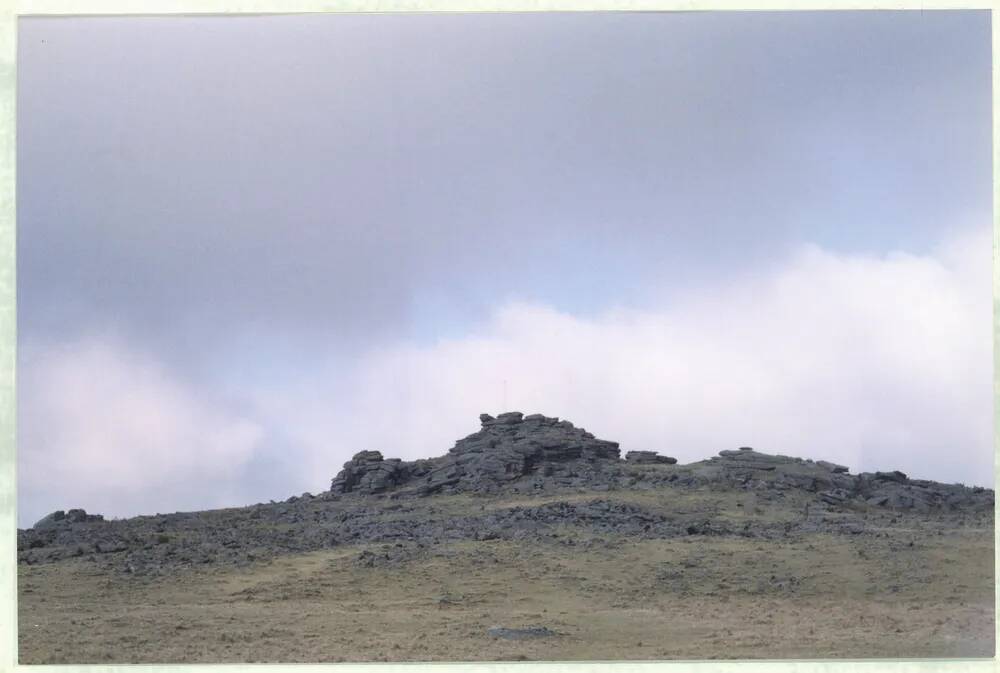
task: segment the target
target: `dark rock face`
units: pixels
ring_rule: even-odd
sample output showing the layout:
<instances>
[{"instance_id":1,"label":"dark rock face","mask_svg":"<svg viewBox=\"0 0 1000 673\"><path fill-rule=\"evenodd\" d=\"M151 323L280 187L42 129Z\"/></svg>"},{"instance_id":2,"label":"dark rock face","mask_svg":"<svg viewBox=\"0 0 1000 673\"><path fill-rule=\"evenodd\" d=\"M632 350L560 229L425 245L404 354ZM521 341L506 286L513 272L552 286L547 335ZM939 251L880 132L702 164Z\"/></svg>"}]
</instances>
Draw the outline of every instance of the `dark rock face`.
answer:
<instances>
[{"instance_id":1,"label":"dark rock face","mask_svg":"<svg viewBox=\"0 0 1000 673\"><path fill-rule=\"evenodd\" d=\"M626 453L625 458L626 462L633 464L677 464L677 458L659 455L656 451L637 450Z\"/></svg>"},{"instance_id":2,"label":"dark rock face","mask_svg":"<svg viewBox=\"0 0 1000 673\"><path fill-rule=\"evenodd\" d=\"M331 484L331 491L338 492L348 492L355 491L371 493L379 493L396 486L405 481L409 473L408 466L404 466L400 459L393 459L385 460L379 451L361 451L353 456L340 473Z\"/></svg>"},{"instance_id":3,"label":"dark rock face","mask_svg":"<svg viewBox=\"0 0 1000 673\"><path fill-rule=\"evenodd\" d=\"M406 494L425 495L437 492L467 492L494 493L508 483L525 478L541 477L556 485L582 485L590 483L606 468L615 468L620 464L618 443L600 439L567 421L536 414L525 417L521 412L508 412L495 417L485 414L480 415L481 430L458 441L446 456L421 461L384 460L378 451L367 451L357 454L331 483L331 493L376 493L400 486L412 489Z\"/></svg>"}]
</instances>

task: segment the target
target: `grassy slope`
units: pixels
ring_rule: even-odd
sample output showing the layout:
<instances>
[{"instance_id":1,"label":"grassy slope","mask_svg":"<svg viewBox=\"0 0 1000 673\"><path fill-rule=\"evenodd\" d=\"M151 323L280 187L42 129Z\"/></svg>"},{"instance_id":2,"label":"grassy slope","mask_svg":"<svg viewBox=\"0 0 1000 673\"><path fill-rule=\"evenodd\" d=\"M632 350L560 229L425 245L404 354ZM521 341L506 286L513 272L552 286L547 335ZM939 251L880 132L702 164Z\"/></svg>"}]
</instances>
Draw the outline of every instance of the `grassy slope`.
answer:
<instances>
[{"instance_id":1,"label":"grassy slope","mask_svg":"<svg viewBox=\"0 0 1000 673\"><path fill-rule=\"evenodd\" d=\"M553 542L469 541L436 545L415 560L371 568L356 563L359 546L284 557L269 564L243 568L206 566L157 579L101 574L84 559L19 568L20 659L22 663L430 660L753 658L992 656L994 631L992 526L913 519L893 523L885 515L869 522L885 536L814 535L781 541L693 536L666 540L613 540L570 547ZM774 520L799 516L797 504L759 507L751 494L678 494L645 492L602 495L671 509ZM485 633L491 625L515 627L538 624L563 634L556 637L526 641L494 640ZM435 507L460 510L477 505L458 496L428 500ZM541 501L525 499L487 504L495 508Z\"/></svg>"}]
</instances>

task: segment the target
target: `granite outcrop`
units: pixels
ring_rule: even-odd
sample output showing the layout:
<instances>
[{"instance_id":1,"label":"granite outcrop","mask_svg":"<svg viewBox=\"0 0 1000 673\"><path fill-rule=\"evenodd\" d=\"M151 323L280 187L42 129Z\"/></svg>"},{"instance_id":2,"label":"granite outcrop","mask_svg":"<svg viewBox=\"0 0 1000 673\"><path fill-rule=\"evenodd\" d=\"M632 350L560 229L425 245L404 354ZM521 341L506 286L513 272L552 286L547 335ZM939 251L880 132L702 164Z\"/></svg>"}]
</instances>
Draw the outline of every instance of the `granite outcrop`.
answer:
<instances>
[{"instance_id":1,"label":"granite outcrop","mask_svg":"<svg viewBox=\"0 0 1000 673\"><path fill-rule=\"evenodd\" d=\"M633 488L641 490L671 486L768 490L779 493L793 489L815 494L816 499L830 506L862 505L919 511L982 505L992 498L992 490L910 478L900 470L853 474L847 465L762 452L747 446L723 451L707 460L680 466L675 458L649 450L629 450L622 459L618 443L598 438L569 421L543 415L509 412L498 415L480 414L480 430L460 440L443 456L412 461L384 457L380 451L361 451L348 461L332 482L327 497L386 494L394 499L443 493L475 493L489 495L504 492L532 493L576 488L603 491Z\"/></svg>"},{"instance_id":2,"label":"granite outcrop","mask_svg":"<svg viewBox=\"0 0 1000 673\"><path fill-rule=\"evenodd\" d=\"M445 456L408 462L397 459L385 459L380 451L363 451L355 454L331 483L330 494L381 493L400 487L409 489L399 495L428 495L434 493L474 492L488 494L502 490L506 485L527 480L536 483L546 482L551 486L580 486L603 481L602 477L612 477L620 461L619 443L601 439L568 421L536 414L525 416L519 412L507 412L494 417L488 414L480 415L481 430L457 441Z\"/></svg>"},{"instance_id":3,"label":"granite outcrop","mask_svg":"<svg viewBox=\"0 0 1000 673\"><path fill-rule=\"evenodd\" d=\"M774 540L817 533L878 536L886 525L912 526L915 531L930 520L941 526L993 521L994 490L915 479L900 471L852 472L846 465L760 451L748 446L724 450L706 460L681 465L675 458L646 449L621 452L618 443L600 438L566 420L510 411L496 416L481 414L479 430L459 440L442 456L407 461L367 449L354 455L332 481L328 491L243 507L112 520L78 509L56 511L17 534L18 561L29 565L79 557L135 574L160 574L206 563L251 564L282 554L306 552L344 545L383 545L361 550L356 562L363 567L404 563L439 542L495 540L532 541L568 546L613 545L624 539L651 539L690 536L735 536ZM433 497L465 493L463 498Z\"/></svg>"}]
</instances>

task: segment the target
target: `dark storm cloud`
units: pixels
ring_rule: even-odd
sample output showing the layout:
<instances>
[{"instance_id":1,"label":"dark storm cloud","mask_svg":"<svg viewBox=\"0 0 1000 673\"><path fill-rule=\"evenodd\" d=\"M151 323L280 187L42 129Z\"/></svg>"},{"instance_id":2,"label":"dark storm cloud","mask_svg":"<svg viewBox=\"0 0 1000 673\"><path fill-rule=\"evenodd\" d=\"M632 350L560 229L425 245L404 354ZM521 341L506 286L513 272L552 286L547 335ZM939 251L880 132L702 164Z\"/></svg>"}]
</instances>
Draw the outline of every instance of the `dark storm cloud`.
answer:
<instances>
[{"instance_id":1,"label":"dark storm cloud","mask_svg":"<svg viewBox=\"0 0 1000 673\"><path fill-rule=\"evenodd\" d=\"M19 249L22 328L64 330L89 320L112 319L160 340L166 350L228 338L234 329L317 331L326 339L365 341L419 325L428 304L442 306L441 328L482 316L501 296L515 295L586 313L614 303L641 303L650 277L680 286L719 275L730 265L764 262L804 239L846 250L925 249L957 207L989 208L989 25L987 13L811 13L796 14L333 16L213 18L29 19L21 23L19 72Z\"/></svg>"}]
</instances>

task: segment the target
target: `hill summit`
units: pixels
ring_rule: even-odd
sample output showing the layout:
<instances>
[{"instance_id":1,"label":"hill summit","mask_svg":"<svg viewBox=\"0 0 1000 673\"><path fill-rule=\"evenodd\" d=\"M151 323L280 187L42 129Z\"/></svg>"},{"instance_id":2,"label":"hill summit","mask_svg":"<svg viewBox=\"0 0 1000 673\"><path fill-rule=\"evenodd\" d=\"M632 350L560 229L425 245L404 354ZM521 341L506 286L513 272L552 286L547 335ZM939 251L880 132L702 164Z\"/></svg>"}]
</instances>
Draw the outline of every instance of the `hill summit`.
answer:
<instances>
[{"instance_id":1,"label":"hill summit","mask_svg":"<svg viewBox=\"0 0 1000 673\"><path fill-rule=\"evenodd\" d=\"M494 417L488 414L480 414L481 430L457 441L445 456L406 462L399 459L384 459L379 451L362 451L354 456L332 482L331 493L378 493L404 486L411 487L413 494L426 495L436 492L469 492L494 493L507 484L525 479L546 480L553 486L582 486L601 478L607 468L620 462L618 443L599 439L568 421L536 414L525 416L520 412L507 412Z\"/></svg>"},{"instance_id":2,"label":"hill summit","mask_svg":"<svg viewBox=\"0 0 1000 673\"><path fill-rule=\"evenodd\" d=\"M783 651L801 655L834 652L821 638L836 633L846 654L865 644L879 655L920 652L936 656L992 654L994 647L993 490L912 479L900 471L853 474L844 464L765 453L744 445L687 465L651 450L627 451L563 419L510 412L480 416L479 429L438 456L406 461L369 450L356 454L323 492L241 507L110 519L78 509L54 513L17 535L21 622L33 625L21 635L36 658L53 646L82 629L96 639L84 658L124 642L120 613L137 614L133 652L157 661L182 652L262 660L250 641L269 640L274 659L315 660L351 646L360 658L377 649L421 661L432 651L414 643L435 642L455 661L489 652L493 660L517 646L535 658L577 657L582 643L605 643L591 652L609 658L653 655L642 643L691 643L690 625L710 613L712 629L733 627L734 640L755 648L788 634ZM149 655L148 632L175 638ZM794 625L815 622L816 639ZM694 657L718 650L681 650ZM81 604L97 608L79 618Z\"/></svg>"},{"instance_id":3,"label":"hill summit","mask_svg":"<svg viewBox=\"0 0 1000 673\"><path fill-rule=\"evenodd\" d=\"M851 475L848 467L831 462L763 453L748 447L720 451L718 455L689 465L678 465L675 458L647 450L629 451L622 459L618 442L604 440L564 419L514 411L495 416L480 414L481 430L459 440L444 456L408 461L384 457L380 451L365 450L354 455L332 482L328 496L389 494L394 498L442 493L532 493L580 488L597 491L625 489L646 490L666 486L696 486L782 492L793 489L815 494L816 498L829 505L861 504L922 511L992 504L992 490L913 479L898 470Z\"/></svg>"},{"instance_id":4,"label":"hill summit","mask_svg":"<svg viewBox=\"0 0 1000 673\"><path fill-rule=\"evenodd\" d=\"M851 474L847 465L766 453L747 447L723 450L706 460L685 464L651 450L629 451L622 458L619 443L602 439L568 421L537 414L508 413L480 416L480 430L459 440L444 455L410 461L383 457L379 451L361 451L345 464L326 492L230 509L153 515L113 521L80 509L54 512L30 529L18 531L18 561L32 566L80 556L138 574L163 574L181 567L206 563L246 565L277 556L350 545L385 543L397 544L377 560L359 557L361 563L407 558L445 540L556 540L572 546L610 535L624 540L702 535L784 539L816 533L878 534L878 527L907 518L910 522L933 521L944 527L992 518L993 490L913 479L898 471Z\"/></svg>"}]
</instances>

